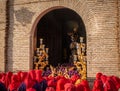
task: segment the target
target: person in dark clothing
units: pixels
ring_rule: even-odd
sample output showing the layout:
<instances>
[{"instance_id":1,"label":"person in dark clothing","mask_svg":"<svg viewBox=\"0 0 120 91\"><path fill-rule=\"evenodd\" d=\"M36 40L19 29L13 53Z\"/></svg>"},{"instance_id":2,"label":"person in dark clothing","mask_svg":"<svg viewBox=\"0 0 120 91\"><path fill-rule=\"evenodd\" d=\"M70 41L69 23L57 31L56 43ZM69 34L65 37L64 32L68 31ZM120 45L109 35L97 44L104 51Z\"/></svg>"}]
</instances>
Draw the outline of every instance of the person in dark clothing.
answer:
<instances>
[{"instance_id":1,"label":"person in dark clothing","mask_svg":"<svg viewBox=\"0 0 120 91\"><path fill-rule=\"evenodd\" d=\"M0 91L7 91L6 87L5 86L1 81L0 83Z\"/></svg>"}]
</instances>

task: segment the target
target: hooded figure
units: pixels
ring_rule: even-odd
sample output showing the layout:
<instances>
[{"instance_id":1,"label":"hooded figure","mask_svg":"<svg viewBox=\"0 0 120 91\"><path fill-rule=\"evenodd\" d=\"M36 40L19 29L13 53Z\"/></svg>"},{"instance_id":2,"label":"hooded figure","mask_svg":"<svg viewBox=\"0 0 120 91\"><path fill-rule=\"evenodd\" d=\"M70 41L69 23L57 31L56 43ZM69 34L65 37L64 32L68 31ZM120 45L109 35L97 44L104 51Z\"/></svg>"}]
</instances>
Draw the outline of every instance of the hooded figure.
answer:
<instances>
[{"instance_id":1,"label":"hooded figure","mask_svg":"<svg viewBox=\"0 0 120 91\"><path fill-rule=\"evenodd\" d=\"M18 90L19 91L25 91L31 88L33 88L33 87L35 83L35 81L33 81L31 76L28 72L26 79L25 77L24 82L22 82Z\"/></svg>"},{"instance_id":2,"label":"hooded figure","mask_svg":"<svg viewBox=\"0 0 120 91\"><path fill-rule=\"evenodd\" d=\"M47 87L47 81L45 79L43 80L39 83L37 83L32 87L35 89L37 90L35 91L45 91L45 90Z\"/></svg>"},{"instance_id":3,"label":"hooded figure","mask_svg":"<svg viewBox=\"0 0 120 91\"><path fill-rule=\"evenodd\" d=\"M28 74L27 72L21 72L20 77L21 75L21 82L25 82L24 81Z\"/></svg>"},{"instance_id":4,"label":"hooded figure","mask_svg":"<svg viewBox=\"0 0 120 91\"><path fill-rule=\"evenodd\" d=\"M51 80L47 81L48 87L53 87L55 90L56 86L56 80L54 79L49 79Z\"/></svg>"},{"instance_id":5,"label":"hooded figure","mask_svg":"<svg viewBox=\"0 0 120 91\"><path fill-rule=\"evenodd\" d=\"M5 80L5 84L6 88L8 88L11 82L11 78L13 74L12 72L8 72L6 75Z\"/></svg>"},{"instance_id":6,"label":"hooded figure","mask_svg":"<svg viewBox=\"0 0 120 91\"><path fill-rule=\"evenodd\" d=\"M79 83L80 84L77 84L75 85L76 91L84 91L84 86Z\"/></svg>"},{"instance_id":7,"label":"hooded figure","mask_svg":"<svg viewBox=\"0 0 120 91\"><path fill-rule=\"evenodd\" d=\"M66 83L64 86L64 91L76 91L75 86L71 83Z\"/></svg>"},{"instance_id":8,"label":"hooded figure","mask_svg":"<svg viewBox=\"0 0 120 91\"><path fill-rule=\"evenodd\" d=\"M5 84L3 84L0 80L0 91L7 91L7 90L5 86Z\"/></svg>"},{"instance_id":9,"label":"hooded figure","mask_svg":"<svg viewBox=\"0 0 120 91\"><path fill-rule=\"evenodd\" d=\"M102 73L97 73L96 76L96 80L94 81L93 90L91 91L104 91L103 84L101 79Z\"/></svg>"},{"instance_id":10,"label":"hooded figure","mask_svg":"<svg viewBox=\"0 0 120 91\"><path fill-rule=\"evenodd\" d=\"M47 87L45 91L54 91L56 90L52 87Z\"/></svg>"},{"instance_id":11,"label":"hooded figure","mask_svg":"<svg viewBox=\"0 0 120 91\"><path fill-rule=\"evenodd\" d=\"M20 83L18 79L18 76L17 75L13 75L11 79L11 84L9 86L9 90L12 91L18 91L18 86L19 88Z\"/></svg>"},{"instance_id":12,"label":"hooded figure","mask_svg":"<svg viewBox=\"0 0 120 91\"><path fill-rule=\"evenodd\" d=\"M36 81L37 81L35 85L32 87L37 90L35 91L45 91L45 90L47 86L47 82L44 78L43 80L42 74L42 70L35 70L36 76Z\"/></svg>"},{"instance_id":13,"label":"hooded figure","mask_svg":"<svg viewBox=\"0 0 120 91\"><path fill-rule=\"evenodd\" d=\"M36 77L36 81L39 83L43 80L42 75L42 70L37 70L35 71Z\"/></svg>"},{"instance_id":14,"label":"hooded figure","mask_svg":"<svg viewBox=\"0 0 120 91\"><path fill-rule=\"evenodd\" d=\"M112 78L114 82L115 86L116 84L117 91L118 91L118 90L120 87L120 79L118 77L114 76L112 76Z\"/></svg>"},{"instance_id":15,"label":"hooded figure","mask_svg":"<svg viewBox=\"0 0 120 91\"><path fill-rule=\"evenodd\" d=\"M36 82L36 74L35 70L30 70L29 73L30 75L32 80Z\"/></svg>"},{"instance_id":16,"label":"hooded figure","mask_svg":"<svg viewBox=\"0 0 120 91\"><path fill-rule=\"evenodd\" d=\"M107 79L107 76L106 75L102 75L101 78L103 85L103 89L105 87Z\"/></svg>"},{"instance_id":17,"label":"hooded figure","mask_svg":"<svg viewBox=\"0 0 120 91\"><path fill-rule=\"evenodd\" d=\"M104 87L104 91L117 91L117 89L114 83L115 82L113 82L111 77L107 77L106 84Z\"/></svg>"},{"instance_id":18,"label":"hooded figure","mask_svg":"<svg viewBox=\"0 0 120 91\"><path fill-rule=\"evenodd\" d=\"M18 90L19 91L26 91L26 86L25 82L24 82L28 75L28 73L27 72L23 72L19 75L21 75L21 82L22 82L19 87Z\"/></svg>"},{"instance_id":19,"label":"hooded figure","mask_svg":"<svg viewBox=\"0 0 120 91\"><path fill-rule=\"evenodd\" d=\"M64 85L69 82L66 78L62 77L64 78L60 78L57 82L56 89L56 91L58 91L64 90Z\"/></svg>"},{"instance_id":20,"label":"hooded figure","mask_svg":"<svg viewBox=\"0 0 120 91\"><path fill-rule=\"evenodd\" d=\"M33 81L31 76L30 75L29 73L28 75L24 82L25 82L26 88L26 89L31 88L34 86L35 82Z\"/></svg>"},{"instance_id":21,"label":"hooded figure","mask_svg":"<svg viewBox=\"0 0 120 91\"><path fill-rule=\"evenodd\" d=\"M78 75L73 75L72 77L71 75L71 80L74 85L75 83L79 78L80 80L80 76Z\"/></svg>"},{"instance_id":22,"label":"hooded figure","mask_svg":"<svg viewBox=\"0 0 120 91\"><path fill-rule=\"evenodd\" d=\"M4 72L2 75L2 78L0 80L5 86L6 75Z\"/></svg>"},{"instance_id":23,"label":"hooded figure","mask_svg":"<svg viewBox=\"0 0 120 91\"><path fill-rule=\"evenodd\" d=\"M90 91L90 88L87 80L83 80L83 82L82 80L80 84L84 87L84 91Z\"/></svg>"}]
</instances>

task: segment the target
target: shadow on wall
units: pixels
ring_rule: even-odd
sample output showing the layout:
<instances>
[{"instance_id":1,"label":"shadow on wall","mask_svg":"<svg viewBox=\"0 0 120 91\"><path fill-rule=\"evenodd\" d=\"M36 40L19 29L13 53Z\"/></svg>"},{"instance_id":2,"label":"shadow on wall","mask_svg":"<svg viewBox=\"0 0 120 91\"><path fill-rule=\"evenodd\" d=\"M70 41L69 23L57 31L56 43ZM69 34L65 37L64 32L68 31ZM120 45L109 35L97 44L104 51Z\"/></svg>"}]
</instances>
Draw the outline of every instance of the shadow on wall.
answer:
<instances>
[{"instance_id":1,"label":"shadow on wall","mask_svg":"<svg viewBox=\"0 0 120 91\"><path fill-rule=\"evenodd\" d=\"M14 13L14 5L13 7L14 3L14 0L7 0L6 3L6 29L5 34L6 32L5 43L5 69L6 73L8 71L13 71L13 33L14 27L13 29L14 23L14 18L13 13L14 15L13 11Z\"/></svg>"}]
</instances>

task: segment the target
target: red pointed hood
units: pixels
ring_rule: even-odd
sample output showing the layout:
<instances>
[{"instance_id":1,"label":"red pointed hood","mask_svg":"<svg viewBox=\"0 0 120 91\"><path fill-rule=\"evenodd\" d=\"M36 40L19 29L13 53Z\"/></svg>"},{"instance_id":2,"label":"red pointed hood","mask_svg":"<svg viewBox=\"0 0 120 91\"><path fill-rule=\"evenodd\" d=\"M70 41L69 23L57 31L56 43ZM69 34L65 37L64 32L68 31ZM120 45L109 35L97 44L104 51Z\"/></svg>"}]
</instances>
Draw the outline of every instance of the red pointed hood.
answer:
<instances>
[{"instance_id":1,"label":"red pointed hood","mask_svg":"<svg viewBox=\"0 0 120 91\"><path fill-rule=\"evenodd\" d=\"M33 87L34 83L35 85L35 81L33 81L29 73L27 76L27 78L26 76L24 83L25 81L26 87L26 88L30 88Z\"/></svg>"},{"instance_id":2,"label":"red pointed hood","mask_svg":"<svg viewBox=\"0 0 120 91\"><path fill-rule=\"evenodd\" d=\"M37 82L41 82L43 80L42 75L42 70L36 70L35 69L36 77Z\"/></svg>"},{"instance_id":3,"label":"red pointed hood","mask_svg":"<svg viewBox=\"0 0 120 91\"><path fill-rule=\"evenodd\" d=\"M18 81L18 76L17 75L13 75L11 79L11 83L9 87L10 91L15 90L13 89L17 90L20 84L19 79Z\"/></svg>"},{"instance_id":4,"label":"red pointed hood","mask_svg":"<svg viewBox=\"0 0 120 91\"><path fill-rule=\"evenodd\" d=\"M102 73L101 74L100 72L96 74L96 79L101 79Z\"/></svg>"}]
</instances>

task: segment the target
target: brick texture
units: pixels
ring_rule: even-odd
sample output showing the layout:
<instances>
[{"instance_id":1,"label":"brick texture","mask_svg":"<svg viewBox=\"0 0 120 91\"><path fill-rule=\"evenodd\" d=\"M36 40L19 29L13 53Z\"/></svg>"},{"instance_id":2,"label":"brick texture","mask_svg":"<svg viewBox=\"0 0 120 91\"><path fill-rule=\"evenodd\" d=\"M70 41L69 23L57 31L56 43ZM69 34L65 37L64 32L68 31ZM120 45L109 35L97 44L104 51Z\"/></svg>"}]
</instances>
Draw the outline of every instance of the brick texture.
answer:
<instances>
[{"instance_id":1,"label":"brick texture","mask_svg":"<svg viewBox=\"0 0 120 91\"><path fill-rule=\"evenodd\" d=\"M5 70L5 36L6 22L6 0L0 0L0 72L4 72Z\"/></svg>"},{"instance_id":2,"label":"brick texture","mask_svg":"<svg viewBox=\"0 0 120 91\"><path fill-rule=\"evenodd\" d=\"M120 22L120 1L114 0L29 0L11 0L9 6L9 23L10 21L9 27L9 31L7 49L7 58L8 60L6 65L6 71L12 71L17 72L15 71L21 70L26 71L32 69L32 56L33 50L33 36L35 29L34 27L35 23L39 21L40 17L41 15L41 17L50 10L57 9L56 5L57 6L61 6L74 10L82 19L85 25L86 30L87 42L87 77L91 78L95 77L96 73L98 72L102 72L107 75L114 75L119 76L120 70L120 40ZM0 30L1 28L0 35L0 40L1 38L0 43L1 43L0 48L1 48L0 53L1 54L0 59L3 64L4 64L5 60L4 55L5 55L4 51L5 35L4 37L5 31L5 11L5 6L0 7L3 10L1 14L1 18L3 23L0 23ZM5 67L0 64L0 71L4 71ZM5 3L3 0L0 2Z\"/></svg>"},{"instance_id":3,"label":"brick texture","mask_svg":"<svg viewBox=\"0 0 120 91\"><path fill-rule=\"evenodd\" d=\"M118 63L119 69L119 77L120 75L120 0L118 0L118 36L119 42L118 40L119 45L118 43L119 51L119 65Z\"/></svg>"}]
</instances>

